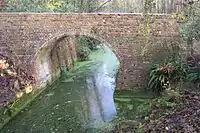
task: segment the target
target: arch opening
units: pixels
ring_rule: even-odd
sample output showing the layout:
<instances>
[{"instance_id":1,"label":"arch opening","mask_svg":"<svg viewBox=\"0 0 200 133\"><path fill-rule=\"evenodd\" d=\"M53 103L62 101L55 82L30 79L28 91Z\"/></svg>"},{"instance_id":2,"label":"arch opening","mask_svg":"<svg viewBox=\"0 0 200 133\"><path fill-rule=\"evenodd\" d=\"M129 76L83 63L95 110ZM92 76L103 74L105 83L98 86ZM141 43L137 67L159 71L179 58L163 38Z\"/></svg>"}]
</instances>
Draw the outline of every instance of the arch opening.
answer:
<instances>
[{"instance_id":1,"label":"arch opening","mask_svg":"<svg viewBox=\"0 0 200 133\"><path fill-rule=\"evenodd\" d=\"M85 42L86 41L90 40L90 43L88 47L90 52L86 51L87 53L86 55L89 57L88 55L95 50L107 47L107 48L112 55L112 56L116 58L116 60L119 61L119 58L117 53L115 49L112 45L100 37L97 37L93 35L89 34L84 34L72 35L62 34L60 35L55 37L51 39L40 47L40 48L33 59L33 63L35 64L34 71L35 69L36 73L37 86L42 86L47 82L51 82L55 79L59 77L60 75L61 70L66 68L68 70L73 67L74 62L87 60L88 59L80 59L79 57L80 52L79 54L77 43L82 43L78 41L80 40L78 39L83 38ZM86 54L82 52L86 52L84 50L80 51L84 54ZM119 69L120 63L118 62L119 66L118 67Z\"/></svg>"},{"instance_id":2,"label":"arch opening","mask_svg":"<svg viewBox=\"0 0 200 133\"><path fill-rule=\"evenodd\" d=\"M119 68L119 61L110 45L94 38L90 36L84 36L78 35L73 37L67 36L63 37L55 41L49 43L42 48L36 59L37 65L37 70L38 82L41 84L47 81L51 82L53 80L59 77L62 69L69 69L68 77L63 80L59 86L64 93L62 94L74 94L73 98L70 100L75 108L73 115L77 116L81 124L85 128L92 128L96 125L111 121L116 115L116 110L114 100L114 94L116 83L117 72ZM81 59L79 48L83 46L83 54L86 46L90 51L87 58ZM80 65L77 70L75 65L74 64L77 60L82 61L82 66ZM69 71L75 67L75 74L71 71ZM84 103L78 103L74 101L81 101ZM69 75L72 77L68 81ZM55 96L54 101L58 98ZM54 90L58 91L59 89Z\"/></svg>"},{"instance_id":3,"label":"arch opening","mask_svg":"<svg viewBox=\"0 0 200 133\"><path fill-rule=\"evenodd\" d=\"M46 82L52 82L60 76L61 70L72 67L73 62L76 60L76 56L75 45L72 38L68 36L64 36L66 37L59 38L58 40L54 40L47 43L43 46L42 47L37 55L35 63L36 65L36 74L37 84L38 86L42 86L45 85Z\"/></svg>"}]
</instances>

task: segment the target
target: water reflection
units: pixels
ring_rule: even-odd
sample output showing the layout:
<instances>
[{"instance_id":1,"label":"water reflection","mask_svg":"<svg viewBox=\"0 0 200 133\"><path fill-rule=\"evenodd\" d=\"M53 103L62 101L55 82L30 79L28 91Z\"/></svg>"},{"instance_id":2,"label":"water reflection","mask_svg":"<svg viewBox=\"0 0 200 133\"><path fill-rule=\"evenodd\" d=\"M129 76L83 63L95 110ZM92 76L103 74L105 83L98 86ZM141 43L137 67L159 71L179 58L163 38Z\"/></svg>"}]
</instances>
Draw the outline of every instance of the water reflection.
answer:
<instances>
[{"instance_id":1,"label":"water reflection","mask_svg":"<svg viewBox=\"0 0 200 133\"><path fill-rule=\"evenodd\" d=\"M103 63L93 74L93 75L89 77L88 76L86 80L87 82L87 96L89 103L90 116L90 120L91 126L95 126L93 125L98 124L105 122L108 122L112 120L116 115L116 110L113 98L115 86L115 76L111 77L108 72L107 64L105 64Z\"/></svg>"}]
</instances>

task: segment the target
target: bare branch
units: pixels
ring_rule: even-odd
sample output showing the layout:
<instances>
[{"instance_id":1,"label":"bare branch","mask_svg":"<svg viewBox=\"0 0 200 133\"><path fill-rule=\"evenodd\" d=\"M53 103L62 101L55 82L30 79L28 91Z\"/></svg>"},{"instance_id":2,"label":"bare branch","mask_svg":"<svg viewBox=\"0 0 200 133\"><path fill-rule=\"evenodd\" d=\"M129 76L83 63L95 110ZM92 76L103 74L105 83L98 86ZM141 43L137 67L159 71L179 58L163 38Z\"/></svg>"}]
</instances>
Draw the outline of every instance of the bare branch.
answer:
<instances>
[{"instance_id":1,"label":"bare branch","mask_svg":"<svg viewBox=\"0 0 200 133\"><path fill-rule=\"evenodd\" d=\"M112 1L113 0L108 0L106 1L98 7L97 8L93 10L93 12L97 11L102 8L108 3Z\"/></svg>"}]
</instances>

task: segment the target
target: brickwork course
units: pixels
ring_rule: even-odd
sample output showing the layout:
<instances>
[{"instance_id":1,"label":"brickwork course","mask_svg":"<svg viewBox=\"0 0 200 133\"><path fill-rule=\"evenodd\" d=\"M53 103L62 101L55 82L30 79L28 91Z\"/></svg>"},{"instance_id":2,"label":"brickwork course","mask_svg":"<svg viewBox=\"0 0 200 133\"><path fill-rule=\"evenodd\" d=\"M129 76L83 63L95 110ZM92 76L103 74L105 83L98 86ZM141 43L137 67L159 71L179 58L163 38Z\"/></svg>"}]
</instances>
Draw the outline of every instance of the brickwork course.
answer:
<instances>
[{"instance_id":1,"label":"brickwork course","mask_svg":"<svg viewBox=\"0 0 200 133\"><path fill-rule=\"evenodd\" d=\"M39 74L42 69L50 69L46 74L56 73L58 66L55 65L50 68L45 68L45 62L47 67L49 67L49 60L53 60L55 64L70 66L75 59L76 61L76 51L75 36L84 35L98 40L108 45L112 51L113 51L120 62L120 68L117 80L117 88L124 89L142 88L146 86L148 76L147 76L150 65L157 61L161 60L168 54L167 49L163 44L167 44L173 41L179 41L179 25L171 15L162 15L156 14L146 17L142 14L132 14L126 13L122 14L108 13L99 13L101 14L93 13L64 13L66 14L58 13L0 13L0 53L12 59L16 65L24 69L31 75L35 77L38 82L46 76ZM56 60L49 56L56 55L60 57L56 64ZM66 46L58 47L65 41ZM60 59L65 61L61 63ZM58 51L61 55L57 55Z\"/></svg>"}]
</instances>

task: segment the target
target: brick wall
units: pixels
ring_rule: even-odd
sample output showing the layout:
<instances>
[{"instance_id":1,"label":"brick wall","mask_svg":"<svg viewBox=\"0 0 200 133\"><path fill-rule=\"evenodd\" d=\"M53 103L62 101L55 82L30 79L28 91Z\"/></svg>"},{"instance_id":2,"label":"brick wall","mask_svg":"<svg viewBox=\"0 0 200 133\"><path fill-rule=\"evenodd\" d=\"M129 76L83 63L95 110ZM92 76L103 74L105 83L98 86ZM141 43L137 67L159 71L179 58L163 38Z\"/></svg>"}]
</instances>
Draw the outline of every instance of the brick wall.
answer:
<instances>
[{"instance_id":1,"label":"brick wall","mask_svg":"<svg viewBox=\"0 0 200 133\"><path fill-rule=\"evenodd\" d=\"M149 65L152 61L153 57L159 57L158 53L162 53L165 52L165 48L157 42L163 42L167 43L172 40L179 40L179 27L175 20L169 15L159 15L159 14L150 16L150 21L149 26L151 29L149 32L149 39L146 35L145 22L145 17L141 14L62 14L58 13L54 14L46 13L38 14L40 13L0 13L0 53L7 55L13 59L15 63L37 77L38 70L38 66L43 64L37 60L47 48L46 55L51 55L47 54L49 49L55 48L59 41L65 38L74 38L75 35L84 35L92 37L106 44L111 48L118 58L120 62L120 71L118 77L118 88L125 89L145 87L147 79L147 73ZM71 52L71 56L65 56L74 59L76 58L75 49L75 45L69 45L66 49ZM68 43L73 44L73 39L69 39ZM47 63L49 58L44 55L46 63ZM65 62L70 62L68 58ZM45 67L44 63L41 67ZM152 43L146 43L147 41ZM158 50L158 44L160 48Z\"/></svg>"}]
</instances>

